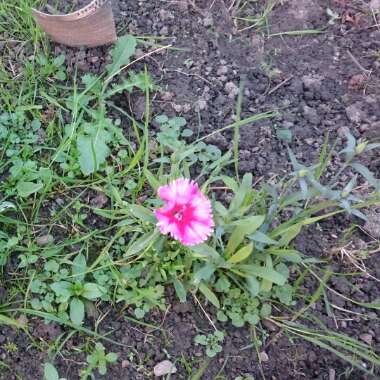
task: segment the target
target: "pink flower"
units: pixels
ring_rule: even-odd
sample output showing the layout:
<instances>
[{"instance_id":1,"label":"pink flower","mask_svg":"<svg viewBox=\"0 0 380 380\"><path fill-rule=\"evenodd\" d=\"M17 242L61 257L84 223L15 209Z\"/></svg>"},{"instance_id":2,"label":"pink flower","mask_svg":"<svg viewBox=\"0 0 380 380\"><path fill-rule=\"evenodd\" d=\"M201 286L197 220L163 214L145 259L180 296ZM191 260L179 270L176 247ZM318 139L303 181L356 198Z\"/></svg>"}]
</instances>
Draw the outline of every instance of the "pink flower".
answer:
<instances>
[{"instance_id":1,"label":"pink flower","mask_svg":"<svg viewBox=\"0 0 380 380\"><path fill-rule=\"evenodd\" d=\"M168 234L185 245L196 245L206 241L213 231L214 224L212 214L211 202L200 190L198 186L195 182L188 179L180 178L158 189L158 195L165 203L163 207L155 210L155 215L158 221L157 225L162 234Z\"/></svg>"}]
</instances>

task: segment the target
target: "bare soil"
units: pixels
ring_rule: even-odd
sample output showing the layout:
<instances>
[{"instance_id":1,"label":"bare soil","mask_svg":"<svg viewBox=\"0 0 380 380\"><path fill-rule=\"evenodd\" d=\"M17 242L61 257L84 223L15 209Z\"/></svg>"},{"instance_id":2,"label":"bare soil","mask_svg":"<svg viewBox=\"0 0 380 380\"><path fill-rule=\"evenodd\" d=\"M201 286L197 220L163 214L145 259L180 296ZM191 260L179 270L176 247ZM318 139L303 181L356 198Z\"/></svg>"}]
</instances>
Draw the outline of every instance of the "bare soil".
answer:
<instances>
[{"instance_id":1,"label":"bare soil","mask_svg":"<svg viewBox=\"0 0 380 380\"><path fill-rule=\"evenodd\" d=\"M162 36L161 44L174 46L146 60L150 71L163 90L152 99L155 114L182 115L187 119L189 127L200 134L208 133L231 123L235 117L237 91L242 77L246 82L241 118L264 111L279 110L279 117L241 128L240 155L240 171L253 173L256 179L280 176L288 170L286 147L287 143L277 138L276 129L286 128L292 132L293 140L289 145L301 161L310 162L316 157L327 133L341 141L346 128L359 138L374 139L380 137L380 30L365 2L345 0L288 0L277 6L270 15L268 25L270 38L254 29L238 32L227 0L210 0L196 1L194 6L185 1L168 2L158 0L142 1L122 0L114 4L119 35L129 32L139 36ZM160 326L161 330L142 327L124 318L124 313L101 308L102 312L111 312L100 325L100 333L111 332L110 337L124 346L105 344L109 350L120 354L118 362L109 368L107 379L151 379L153 365L169 356L176 364L178 371L171 379L189 379L190 375L180 358L185 357L196 370L204 359L202 349L193 344L194 336L201 331L212 331L203 313L193 302L180 304L169 290L167 296L170 307L166 313L153 312L146 321ZM250 330L229 327L223 353L212 361L202 378L206 380L219 378L234 379L238 376L283 380L292 379L370 379L330 353L301 340L289 340L287 336L270 324L262 326L268 336L262 349L269 359L259 364ZM316 304L313 314L331 329L368 342L380 353L380 310L370 311L346 301L329 290L326 297L336 306L331 314L322 300ZM10 369L0 368L0 379L20 379L36 380L42 378L42 364L49 355L35 348L24 333L0 325L0 359L9 365ZM351 221L340 218L307 230L296 241L297 248L309 256L332 259L332 269L339 274L354 270L334 250L344 229ZM56 45L55 54L65 52L70 72L77 64L82 72L100 72L109 59L109 47L90 49L71 49ZM343 276L334 276L329 283L331 288L361 302L372 302L380 296L380 282L368 277L355 278L353 288ZM75 350L85 339L74 335L66 344L56 361L61 377L76 380L86 358ZM53 342L65 329L31 319L31 334L40 342ZM120 97L116 102L130 109L138 118L143 112L143 98ZM224 151L232 148L231 133L213 135L208 142L217 145ZM380 279L380 257L375 254L366 264L373 276ZM355 235L354 247L365 246L371 238L364 233ZM380 173L380 156L368 156L368 161L375 172ZM322 29L320 34L285 35L281 32ZM312 294L318 284L310 279L303 284L305 294ZM18 349L13 354L5 350L6 342L15 342ZM341 17L330 24L327 9ZM94 321L87 320L88 328L94 328ZM141 47L141 54L149 48Z\"/></svg>"}]
</instances>

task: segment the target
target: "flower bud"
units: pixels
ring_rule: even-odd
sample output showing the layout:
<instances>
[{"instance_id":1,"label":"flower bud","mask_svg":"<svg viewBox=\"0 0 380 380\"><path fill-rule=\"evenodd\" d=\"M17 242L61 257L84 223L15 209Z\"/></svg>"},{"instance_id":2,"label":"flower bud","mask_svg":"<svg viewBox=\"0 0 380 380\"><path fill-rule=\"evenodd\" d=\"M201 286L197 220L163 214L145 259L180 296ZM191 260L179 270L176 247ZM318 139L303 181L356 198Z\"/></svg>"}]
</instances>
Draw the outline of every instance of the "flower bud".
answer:
<instances>
[{"instance_id":1,"label":"flower bud","mask_svg":"<svg viewBox=\"0 0 380 380\"><path fill-rule=\"evenodd\" d=\"M298 171L298 177L301 178L306 177L308 173L309 172L305 169L302 169Z\"/></svg>"},{"instance_id":2,"label":"flower bud","mask_svg":"<svg viewBox=\"0 0 380 380\"><path fill-rule=\"evenodd\" d=\"M367 141L363 141L361 142L356 146L355 153L357 154L361 154L365 149L368 143Z\"/></svg>"}]
</instances>

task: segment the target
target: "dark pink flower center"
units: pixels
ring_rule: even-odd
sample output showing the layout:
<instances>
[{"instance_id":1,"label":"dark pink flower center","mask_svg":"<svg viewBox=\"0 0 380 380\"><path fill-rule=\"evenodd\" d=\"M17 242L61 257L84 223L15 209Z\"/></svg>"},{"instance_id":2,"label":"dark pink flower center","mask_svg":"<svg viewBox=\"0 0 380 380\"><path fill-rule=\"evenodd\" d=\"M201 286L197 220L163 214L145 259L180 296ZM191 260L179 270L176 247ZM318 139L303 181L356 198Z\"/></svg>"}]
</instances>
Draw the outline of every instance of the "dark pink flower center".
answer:
<instances>
[{"instance_id":1,"label":"dark pink flower center","mask_svg":"<svg viewBox=\"0 0 380 380\"><path fill-rule=\"evenodd\" d=\"M191 224L194 219L194 208L192 205L186 204L182 204L176 203L171 209L166 212L167 217L169 218L171 223L175 223L178 227L181 232L184 232L185 227Z\"/></svg>"},{"instance_id":2,"label":"dark pink flower center","mask_svg":"<svg viewBox=\"0 0 380 380\"><path fill-rule=\"evenodd\" d=\"M183 216L183 210L179 211L174 214L174 216L178 221L181 221Z\"/></svg>"}]
</instances>

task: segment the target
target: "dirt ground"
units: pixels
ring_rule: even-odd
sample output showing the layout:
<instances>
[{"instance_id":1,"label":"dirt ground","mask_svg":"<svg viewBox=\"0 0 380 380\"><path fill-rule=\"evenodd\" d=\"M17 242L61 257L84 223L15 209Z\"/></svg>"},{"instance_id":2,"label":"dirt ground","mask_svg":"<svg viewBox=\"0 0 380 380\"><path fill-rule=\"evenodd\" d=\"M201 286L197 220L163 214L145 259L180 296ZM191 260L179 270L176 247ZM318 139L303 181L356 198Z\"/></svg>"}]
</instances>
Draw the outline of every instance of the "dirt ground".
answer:
<instances>
[{"instance_id":1,"label":"dirt ground","mask_svg":"<svg viewBox=\"0 0 380 380\"><path fill-rule=\"evenodd\" d=\"M376 26L367 4L345 0L288 0L274 8L269 17L269 38L253 29L239 32L234 24L227 0L197 0L194 6L185 1L142 1L122 0L114 4L119 35L129 32L139 36L161 36L160 44L174 46L145 60L161 91L152 99L155 114L181 115L187 119L189 127L199 134L207 133L231 123L235 116L236 101L240 80L246 79L241 118L264 111L279 110L279 117L241 128L240 157L240 171L253 173L256 179L283 174L288 169L286 143L276 137L277 129L289 129L294 137L290 145L300 160L309 163L315 159L328 131L332 140L341 137L348 128L357 138L380 138L380 27ZM149 379L154 365L169 355L179 370L171 379L189 379L182 357L198 368L203 357L202 350L192 342L198 331L211 330L201 310L193 303L181 304L168 292L169 307L166 313L155 312L146 320L160 326L161 330L142 328L112 310L100 325L99 333L112 332L110 337L124 346L105 344L109 350L120 354L117 364L110 367L107 379ZM273 325L264 326L267 338L263 348L268 358L259 365L250 330L229 328L222 355L213 360L202 379L234 379L240 375L277 380L298 379L370 379L332 354L301 340L290 340ZM380 310L369 311L344 300L328 290L327 297L337 308L329 316L323 301L318 302L312 313L331 329L368 342L380 353ZM10 328L0 327L0 344L15 341L18 351L5 354L0 347L0 358L11 366L11 370L0 369L0 379L21 379L36 380L42 378L42 363L46 361L47 353L36 350L25 335ZM296 240L297 248L309 256L323 258L330 257L341 233L349 222L340 218L307 231ZM55 54L65 52L69 69L77 65L83 73L89 71L100 72L109 59L108 48L72 49L56 45ZM380 283L370 278L358 278L354 288L348 286L344 277L334 275L329 284L335 290L361 302L372 302L380 296ZM79 369L85 361L84 354L75 354L75 348L84 341L75 335L56 359L60 375L70 380L79 379ZM36 319L31 335L39 341L53 342L63 331L61 327L53 325L46 326ZM121 98L116 101L123 107L131 107L137 118L143 113L144 98ZM225 150L233 149L229 131L214 136L207 141ZM367 264L373 276L380 279L380 260L375 255ZM333 271L345 273L353 269L336 256L333 260ZM372 169L380 174L380 156L368 156ZM318 29L323 33L285 35L281 32ZM309 279L304 285L305 293L312 294L318 284ZM363 234L355 236L355 246L365 245L370 238ZM326 9L343 18L332 21ZM358 317L359 313L368 314L366 319ZM87 325L92 329L94 321L88 320ZM141 54L149 48L141 47Z\"/></svg>"}]
</instances>

